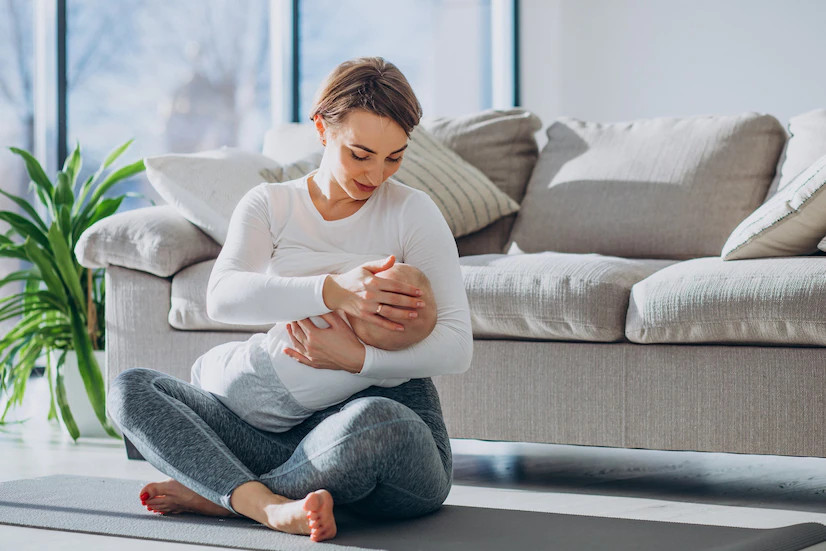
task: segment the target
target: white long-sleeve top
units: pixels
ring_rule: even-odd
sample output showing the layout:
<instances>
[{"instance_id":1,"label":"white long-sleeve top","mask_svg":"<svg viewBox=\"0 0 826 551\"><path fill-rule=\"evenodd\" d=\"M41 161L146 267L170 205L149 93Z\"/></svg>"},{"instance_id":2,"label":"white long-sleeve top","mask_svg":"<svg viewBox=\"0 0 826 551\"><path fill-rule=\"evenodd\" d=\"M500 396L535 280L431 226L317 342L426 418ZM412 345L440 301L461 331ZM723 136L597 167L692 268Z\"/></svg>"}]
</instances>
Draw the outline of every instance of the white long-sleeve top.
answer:
<instances>
[{"instance_id":1,"label":"white long-sleeve top","mask_svg":"<svg viewBox=\"0 0 826 551\"><path fill-rule=\"evenodd\" d=\"M370 385L395 386L414 378L460 373L469 369L472 353L472 334L468 302L461 275L455 241L439 209L427 194L391 179L381 184L355 214L336 220L325 220L312 202L306 180L312 172L303 178L281 183L263 183L248 191L236 206L230 220L227 237L209 278L206 303L209 318L231 324L275 324L267 334L267 348L279 378L301 404L316 410L341 401ZM284 346L291 346L285 323L330 312L323 300L322 291L326 274L343 272L370 259L385 258L390 255L421 270L430 281L437 307L437 325L427 338L403 350L388 351L365 344L365 360L360 373L315 368L301 364L283 353Z\"/></svg>"}]
</instances>

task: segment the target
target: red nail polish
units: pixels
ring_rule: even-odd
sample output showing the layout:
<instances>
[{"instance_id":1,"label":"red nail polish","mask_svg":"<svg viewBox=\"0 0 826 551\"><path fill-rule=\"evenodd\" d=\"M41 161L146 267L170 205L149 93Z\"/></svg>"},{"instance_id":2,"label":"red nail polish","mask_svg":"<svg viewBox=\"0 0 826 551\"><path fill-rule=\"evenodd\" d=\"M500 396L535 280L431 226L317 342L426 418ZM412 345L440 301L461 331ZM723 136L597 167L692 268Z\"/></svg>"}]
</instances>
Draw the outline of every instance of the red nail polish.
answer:
<instances>
[{"instance_id":1,"label":"red nail polish","mask_svg":"<svg viewBox=\"0 0 826 551\"><path fill-rule=\"evenodd\" d=\"M140 497L141 500L145 500L147 499L149 495L148 492L145 492L141 494Z\"/></svg>"}]
</instances>

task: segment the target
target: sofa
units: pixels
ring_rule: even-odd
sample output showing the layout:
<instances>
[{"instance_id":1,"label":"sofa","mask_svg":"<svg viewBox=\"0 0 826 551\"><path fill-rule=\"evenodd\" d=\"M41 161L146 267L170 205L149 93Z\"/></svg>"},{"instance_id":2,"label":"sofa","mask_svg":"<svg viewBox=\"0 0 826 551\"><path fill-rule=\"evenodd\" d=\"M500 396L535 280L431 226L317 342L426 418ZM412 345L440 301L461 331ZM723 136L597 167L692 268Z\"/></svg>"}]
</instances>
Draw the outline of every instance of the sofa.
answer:
<instances>
[{"instance_id":1,"label":"sofa","mask_svg":"<svg viewBox=\"0 0 826 551\"><path fill-rule=\"evenodd\" d=\"M783 124L771 115L756 113L659 118L600 124L563 117L546 126L528 110L508 109L424 120L420 126L485 176L518 205L518 209L456 240L471 311L475 348L471 368L462 374L434 378L451 438L637 448L826 457L826 260L820 250L826 216L811 211L805 230L787 225L818 200L817 190L794 209L786 194L826 151L826 110L807 112ZM74 251L87 268L106 268L106 383L129 367L151 367L188 381L193 361L211 347L268 330L270 326L227 325L208 318L205 305L206 286L221 245L173 204L162 204L114 214L86 230ZM268 135L264 150L275 157L302 141L275 128ZM786 234L765 243L780 222ZM540 131L548 138L541 152L536 138ZM791 248L783 241L808 236ZM792 214L771 215L782 208Z\"/></svg>"}]
</instances>

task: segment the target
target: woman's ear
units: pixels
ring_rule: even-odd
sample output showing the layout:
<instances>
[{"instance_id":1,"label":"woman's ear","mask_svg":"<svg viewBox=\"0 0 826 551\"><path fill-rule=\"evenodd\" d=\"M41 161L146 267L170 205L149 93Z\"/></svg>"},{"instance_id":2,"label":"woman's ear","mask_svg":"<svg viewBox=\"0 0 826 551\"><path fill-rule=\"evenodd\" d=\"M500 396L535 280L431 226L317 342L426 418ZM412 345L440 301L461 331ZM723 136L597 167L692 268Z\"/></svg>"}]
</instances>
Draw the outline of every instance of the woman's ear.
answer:
<instances>
[{"instance_id":1,"label":"woman's ear","mask_svg":"<svg viewBox=\"0 0 826 551\"><path fill-rule=\"evenodd\" d=\"M320 114L316 114L313 120L317 131L319 135L319 138L322 144L326 145L326 131L327 127L326 122Z\"/></svg>"}]
</instances>

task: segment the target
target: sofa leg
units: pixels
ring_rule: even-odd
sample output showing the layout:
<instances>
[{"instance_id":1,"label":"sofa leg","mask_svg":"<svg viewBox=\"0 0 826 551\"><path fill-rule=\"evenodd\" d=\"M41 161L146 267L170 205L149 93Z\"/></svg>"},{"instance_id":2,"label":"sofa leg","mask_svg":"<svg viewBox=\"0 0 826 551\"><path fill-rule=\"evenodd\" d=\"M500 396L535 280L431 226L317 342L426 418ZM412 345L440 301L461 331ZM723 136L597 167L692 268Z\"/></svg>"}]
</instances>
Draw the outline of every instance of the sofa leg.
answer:
<instances>
[{"instance_id":1,"label":"sofa leg","mask_svg":"<svg viewBox=\"0 0 826 551\"><path fill-rule=\"evenodd\" d=\"M142 455L127 437L125 435L123 436L128 459L137 460L146 460Z\"/></svg>"}]
</instances>

